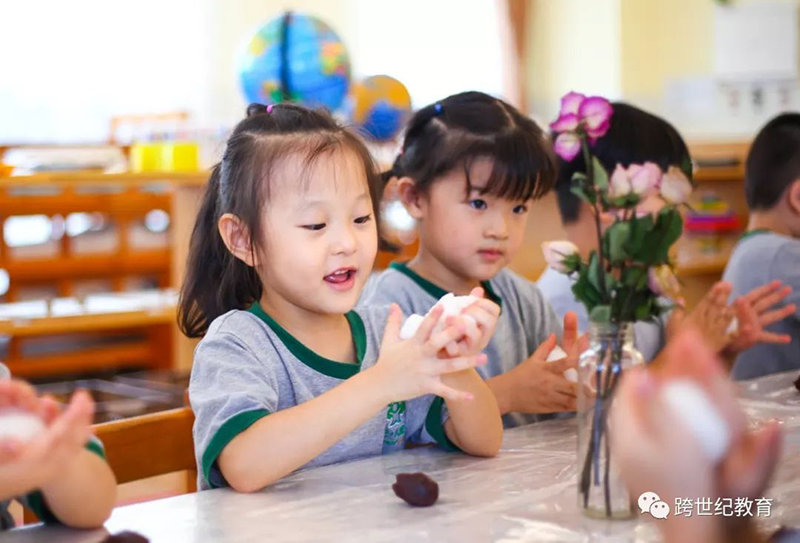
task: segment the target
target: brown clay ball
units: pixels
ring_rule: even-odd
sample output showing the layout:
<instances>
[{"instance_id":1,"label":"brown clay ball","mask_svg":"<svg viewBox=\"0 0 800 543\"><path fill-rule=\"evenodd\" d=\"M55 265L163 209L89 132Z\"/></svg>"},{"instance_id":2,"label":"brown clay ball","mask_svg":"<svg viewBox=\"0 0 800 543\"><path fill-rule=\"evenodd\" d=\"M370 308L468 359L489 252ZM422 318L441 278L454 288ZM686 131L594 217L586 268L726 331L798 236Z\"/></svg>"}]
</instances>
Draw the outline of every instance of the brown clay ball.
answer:
<instances>
[{"instance_id":1,"label":"brown clay ball","mask_svg":"<svg viewBox=\"0 0 800 543\"><path fill-rule=\"evenodd\" d=\"M149 543L149 540L145 537L137 533L129 531L125 531L116 534L112 534L106 537L101 543Z\"/></svg>"},{"instance_id":2,"label":"brown clay ball","mask_svg":"<svg viewBox=\"0 0 800 543\"><path fill-rule=\"evenodd\" d=\"M423 507L431 506L437 501L439 492L438 484L432 479L423 473L402 473L396 475L396 481L392 486L394 493L400 498L411 505Z\"/></svg>"}]
</instances>

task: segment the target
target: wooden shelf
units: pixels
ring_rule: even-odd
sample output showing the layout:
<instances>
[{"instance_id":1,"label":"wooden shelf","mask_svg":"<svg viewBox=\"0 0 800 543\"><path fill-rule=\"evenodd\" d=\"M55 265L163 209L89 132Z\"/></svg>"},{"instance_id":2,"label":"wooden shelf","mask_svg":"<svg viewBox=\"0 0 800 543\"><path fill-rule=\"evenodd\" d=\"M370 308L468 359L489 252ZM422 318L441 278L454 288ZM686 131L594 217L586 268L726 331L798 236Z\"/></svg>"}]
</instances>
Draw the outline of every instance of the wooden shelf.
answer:
<instances>
[{"instance_id":1,"label":"wooden shelf","mask_svg":"<svg viewBox=\"0 0 800 543\"><path fill-rule=\"evenodd\" d=\"M173 184L196 186L204 186L210 175L209 171L189 172L178 172L104 173L96 171L77 171L69 172L38 173L30 175L0 177L0 188L39 185L82 186L93 183L100 184L113 184L125 186L136 186L161 182Z\"/></svg>"},{"instance_id":2,"label":"wooden shelf","mask_svg":"<svg viewBox=\"0 0 800 543\"><path fill-rule=\"evenodd\" d=\"M17 259L0 263L14 280L22 285L41 282L49 282L67 278L81 278L108 277L110 273L121 276L132 275L161 274L170 266L170 249L133 251L124 255L112 254L72 256L55 260L51 258L43 258Z\"/></svg>"},{"instance_id":3,"label":"wooden shelf","mask_svg":"<svg viewBox=\"0 0 800 543\"><path fill-rule=\"evenodd\" d=\"M695 172L694 179L697 182L742 182L744 178L745 172L743 165L736 166L716 167L710 167L700 168Z\"/></svg>"},{"instance_id":4,"label":"wooden shelf","mask_svg":"<svg viewBox=\"0 0 800 543\"><path fill-rule=\"evenodd\" d=\"M687 276L714 275L721 274L724 270L728 261L728 256L721 257L715 259L711 259L699 261L695 263L685 263L677 265L677 274L684 277Z\"/></svg>"}]
</instances>

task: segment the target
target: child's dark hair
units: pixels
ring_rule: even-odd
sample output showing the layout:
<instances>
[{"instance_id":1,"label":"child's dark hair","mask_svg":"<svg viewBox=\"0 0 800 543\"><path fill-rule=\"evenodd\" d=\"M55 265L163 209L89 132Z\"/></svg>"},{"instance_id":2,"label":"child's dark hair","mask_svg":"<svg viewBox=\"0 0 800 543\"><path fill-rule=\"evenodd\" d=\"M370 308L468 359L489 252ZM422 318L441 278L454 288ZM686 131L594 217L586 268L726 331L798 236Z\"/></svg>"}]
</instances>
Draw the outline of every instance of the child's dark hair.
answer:
<instances>
[{"instance_id":1,"label":"child's dark hair","mask_svg":"<svg viewBox=\"0 0 800 543\"><path fill-rule=\"evenodd\" d=\"M228 140L221 162L213 168L191 237L186 276L181 291L177 324L188 337L201 337L215 318L233 309L244 309L261 298L262 286L256 271L228 251L218 230L218 219L225 213L231 213L241 220L250 236L250 249L255 256L262 245L261 213L269 200L272 176L287 158L300 156L306 172L321 156L346 149L356 154L365 170L377 226L381 183L370 153L359 138L338 124L327 112L286 104L267 107L252 103L247 110L247 117L236 126Z\"/></svg>"},{"instance_id":2,"label":"child's dark hair","mask_svg":"<svg viewBox=\"0 0 800 543\"><path fill-rule=\"evenodd\" d=\"M688 147L676 129L665 120L629 104L618 102L612 104L613 110L610 127L607 133L595 142L591 149L610 175L618 163L627 168L631 164L640 164L646 162L654 162L665 172L670 166L678 166L691 179L691 159ZM582 153L569 162L559 159L559 171L556 192L559 210L563 224L569 224L578 220L582 202L571 190L573 173L586 171Z\"/></svg>"},{"instance_id":3,"label":"child's dark hair","mask_svg":"<svg viewBox=\"0 0 800 543\"><path fill-rule=\"evenodd\" d=\"M457 168L463 168L467 176L467 193L471 190L469 172L472 161L485 157L493 160L493 169L483 192L514 200L524 200L541 197L552 188L555 178L555 158L546 135L533 120L521 114L517 109L501 100L479 92L467 92L453 95L419 110L410 120L405 135L402 151L391 169L383 174L385 181L392 177L411 177L420 191L426 191L435 178Z\"/></svg>"},{"instance_id":4,"label":"child's dark hair","mask_svg":"<svg viewBox=\"0 0 800 543\"><path fill-rule=\"evenodd\" d=\"M800 178L800 113L784 113L770 120L759 132L753 142L747 158L745 177L745 193L748 206L751 210L763 210L772 208L791 184Z\"/></svg>"}]
</instances>

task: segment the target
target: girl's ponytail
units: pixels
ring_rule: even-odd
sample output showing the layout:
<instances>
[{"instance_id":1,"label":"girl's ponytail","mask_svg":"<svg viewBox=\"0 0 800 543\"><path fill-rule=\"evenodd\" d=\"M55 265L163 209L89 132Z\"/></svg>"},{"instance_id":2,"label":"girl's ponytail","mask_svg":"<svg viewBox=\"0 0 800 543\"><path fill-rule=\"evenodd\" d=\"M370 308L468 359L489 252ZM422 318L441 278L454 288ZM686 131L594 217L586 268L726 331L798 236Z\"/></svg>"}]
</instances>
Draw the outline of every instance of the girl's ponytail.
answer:
<instances>
[{"instance_id":1,"label":"girl's ponytail","mask_svg":"<svg viewBox=\"0 0 800 543\"><path fill-rule=\"evenodd\" d=\"M180 295L178 314L178 323L182 332L189 337L202 337L213 320L233 308L244 308L261 297L261 286L255 270L233 256L227 249L218 230L221 168L221 164L217 164L213 169L192 233L185 277Z\"/></svg>"}]
</instances>

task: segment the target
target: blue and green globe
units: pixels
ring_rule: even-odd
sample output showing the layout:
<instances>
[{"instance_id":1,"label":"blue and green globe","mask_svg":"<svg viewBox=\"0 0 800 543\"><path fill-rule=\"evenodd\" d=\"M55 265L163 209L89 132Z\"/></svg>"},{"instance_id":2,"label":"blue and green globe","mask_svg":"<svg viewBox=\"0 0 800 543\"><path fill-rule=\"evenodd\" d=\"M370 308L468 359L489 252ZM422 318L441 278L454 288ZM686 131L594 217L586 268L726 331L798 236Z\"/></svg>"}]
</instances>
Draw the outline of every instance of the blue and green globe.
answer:
<instances>
[{"instance_id":1,"label":"blue and green globe","mask_svg":"<svg viewBox=\"0 0 800 543\"><path fill-rule=\"evenodd\" d=\"M248 43L240 67L240 79L246 99L250 102L269 104L290 101L312 107L326 107L331 110L339 108L348 90L350 78L350 63L348 54L342 41L327 24L310 15L289 12L264 24Z\"/></svg>"}]
</instances>

